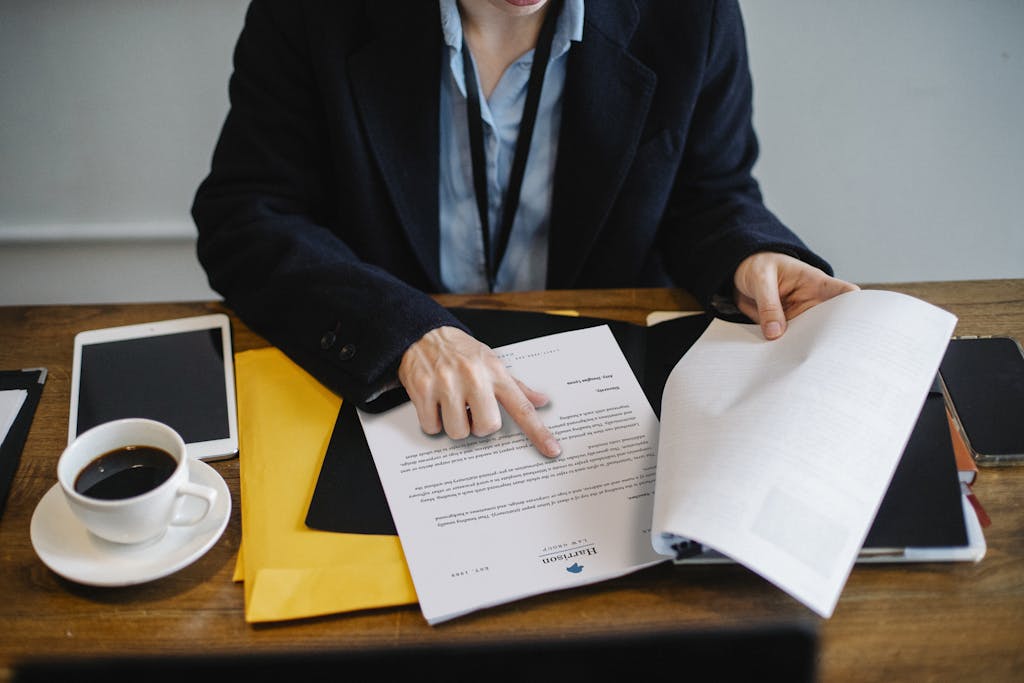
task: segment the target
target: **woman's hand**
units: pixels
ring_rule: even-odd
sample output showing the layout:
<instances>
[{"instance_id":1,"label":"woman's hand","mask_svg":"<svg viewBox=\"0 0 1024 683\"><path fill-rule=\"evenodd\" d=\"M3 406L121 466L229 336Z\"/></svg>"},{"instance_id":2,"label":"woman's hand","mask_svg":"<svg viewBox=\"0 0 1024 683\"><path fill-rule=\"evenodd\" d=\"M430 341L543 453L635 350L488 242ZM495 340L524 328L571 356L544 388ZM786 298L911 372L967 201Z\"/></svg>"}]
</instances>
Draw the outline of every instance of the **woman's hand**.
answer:
<instances>
[{"instance_id":1,"label":"woman's hand","mask_svg":"<svg viewBox=\"0 0 1024 683\"><path fill-rule=\"evenodd\" d=\"M734 276L735 302L740 311L760 325L766 339L779 338L785 331L788 321L817 304L843 293L860 289L856 285L830 276L821 270L790 256L773 252L760 252L747 257L737 268Z\"/></svg>"},{"instance_id":2,"label":"woman's hand","mask_svg":"<svg viewBox=\"0 0 1024 683\"><path fill-rule=\"evenodd\" d=\"M545 395L535 391L510 375L502 362L489 347L456 327L440 327L429 332L407 349L399 366L398 377L415 406L421 428L428 434L439 434L443 429L450 438L462 439L471 435L486 436L499 430L502 426L499 405L504 408L542 455L555 458L561 451L560 445L541 420L536 410L549 402Z\"/></svg>"}]
</instances>

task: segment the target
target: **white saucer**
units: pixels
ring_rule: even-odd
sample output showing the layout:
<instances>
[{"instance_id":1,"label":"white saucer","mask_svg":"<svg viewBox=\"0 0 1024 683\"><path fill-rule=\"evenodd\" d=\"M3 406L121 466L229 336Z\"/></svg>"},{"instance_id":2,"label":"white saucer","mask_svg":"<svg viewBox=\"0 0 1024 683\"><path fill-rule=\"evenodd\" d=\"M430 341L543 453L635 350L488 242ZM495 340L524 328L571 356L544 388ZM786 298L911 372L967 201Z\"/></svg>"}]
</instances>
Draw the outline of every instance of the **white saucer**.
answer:
<instances>
[{"instance_id":1,"label":"white saucer","mask_svg":"<svg viewBox=\"0 0 1024 683\"><path fill-rule=\"evenodd\" d=\"M190 464L190 481L215 488L218 494L212 512L196 526L171 526L160 540L138 545L125 545L109 542L91 534L71 511L59 484L55 484L41 499L32 516L30 533L33 547L43 563L60 576L78 583L99 586L124 586L142 583L161 578L182 569L202 556L221 536L230 517L231 503L230 493L222 477L204 461L191 459ZM194 504L196 513L201 512L202 502L188 497L183 505L186 514L191 512Z\"/></svg>"}]
</instances>

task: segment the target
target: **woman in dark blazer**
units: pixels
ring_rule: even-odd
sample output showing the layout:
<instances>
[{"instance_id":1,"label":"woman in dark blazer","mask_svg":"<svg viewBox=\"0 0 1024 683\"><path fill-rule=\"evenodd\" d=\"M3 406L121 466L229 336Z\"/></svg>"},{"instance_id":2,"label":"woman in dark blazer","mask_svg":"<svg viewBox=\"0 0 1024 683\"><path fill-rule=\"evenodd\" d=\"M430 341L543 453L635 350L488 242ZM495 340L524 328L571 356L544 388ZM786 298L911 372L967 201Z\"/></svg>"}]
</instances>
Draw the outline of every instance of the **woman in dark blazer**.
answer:
<instances>
[{"instance_id":1,"label":"woman in dark blazer","mask_svg":"<svg viewBox=\"0 0 1024 683\"><path fill-rule=\"evenodd\" d=\"M207 177L197 192L192 214L199 229L199 257L213 286L242 319L333 390L369 410L388 408L409 393L425 431L459 437L490 434L500 426L500 403L545 456L557 455L559 447L533 410L545 397L511 378L491 352L427 294L442 291L439 212L439 113L445 49L439 6L435 1L254 1L236 47L230 109ZM581 40L572 42L566 57L547 238L546 288L677 286L687 289L708 307L737 306L772 338L783 333L787 318L854 286L831 277L831 269L765 208L751 170L758 153L751 121L751 88L741 16L735 0L585 0ZM459 0L462 28L485 90L511 61L498 46L533 45L549 7L547 0Z\"/></svg>"}]
</instances>

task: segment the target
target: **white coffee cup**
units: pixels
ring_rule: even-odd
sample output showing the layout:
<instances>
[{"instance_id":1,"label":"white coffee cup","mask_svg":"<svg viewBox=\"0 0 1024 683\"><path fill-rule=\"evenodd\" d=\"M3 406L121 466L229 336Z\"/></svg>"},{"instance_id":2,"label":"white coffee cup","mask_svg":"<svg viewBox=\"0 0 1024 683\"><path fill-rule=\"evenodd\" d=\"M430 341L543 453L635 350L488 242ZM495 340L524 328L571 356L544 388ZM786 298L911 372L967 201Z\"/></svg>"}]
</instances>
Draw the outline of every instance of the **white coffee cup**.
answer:
<instances>
[{"instance_id":1,"label":"white coffee cup","mask_svg":"<svg viewBox=\"0 0 1024 683\"><path fill-rule=\"evenodd\" d=\"M170 526L192 526L202 521L214 507L218 491L189 481L189 459L183 439L174 429L160 422L141 418L127 418L101 424L79 435L63 452L58 463L58 480L71 510L91 533L106 540L123 544L134 544L154 540L162 536ZM155 486L136 495L110 499L89 496L76 489L76 480L88 466L102 456L121 449L141 446L162 450L174 460L173 469L167 479ZM204 508L200 514L184 515L184 504L188 496L203 500Z\"/></svg>"}]
</instances>

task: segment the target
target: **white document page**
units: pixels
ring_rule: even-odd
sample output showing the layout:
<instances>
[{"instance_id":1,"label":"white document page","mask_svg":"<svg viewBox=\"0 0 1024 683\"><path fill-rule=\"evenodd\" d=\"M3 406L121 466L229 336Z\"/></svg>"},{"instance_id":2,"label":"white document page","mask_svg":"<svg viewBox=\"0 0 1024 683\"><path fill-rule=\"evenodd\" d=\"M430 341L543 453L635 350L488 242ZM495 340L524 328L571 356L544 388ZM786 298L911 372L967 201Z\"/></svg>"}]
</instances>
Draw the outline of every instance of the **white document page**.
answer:
<instances>
[{"instance_id":1,"label":"white document page","mask_svg":"<svg viewBox=\"0 0 1024 683\"><path fill-rule=\"evenodd\" d=\"M757 326L715 321L672 371L664 390L653 532L657 549L671 555L667 533L698 541L746 565L826 618L831 615L915 423L956 323L953 315L918 299L891 292L858 290L820 304L792 320L782 339L766 342Z\"/></svg>"},{"instance_id":2,"label":"white document page","mask_svg":"<svg viewBox=\"0 0 1024 683\"><path fill-rule=\"evenodd\" d=\"M6 390L0 391L0 444L3 443L21 408L27 396L27 391L22 389L16 390Z\"/></svg>"},{"instance_id":3,"label":"white document page","mask_svg":"<svg viewBox=\"0 0 1024 683\"><path fill-rule=\"evenodd\" d=\"M506 414L501 431L487 438L472 437L461 441L423 434L411 402L381 414L359 414L398 531L424 616L431 625L479 609L532 595L604 580L665 560L651 548L650 529L657 447L657 418L607 326L542 337L495 350L515 377L549 396L550 404L539 411L564 450L556 460L541 456Z\"/></svg>"}]
</instances>

